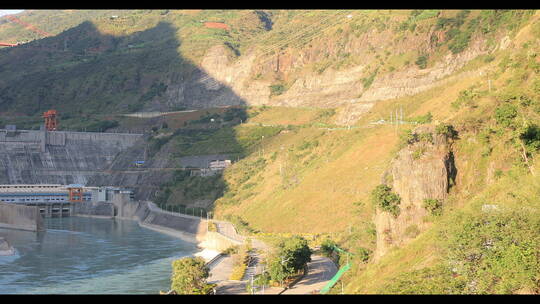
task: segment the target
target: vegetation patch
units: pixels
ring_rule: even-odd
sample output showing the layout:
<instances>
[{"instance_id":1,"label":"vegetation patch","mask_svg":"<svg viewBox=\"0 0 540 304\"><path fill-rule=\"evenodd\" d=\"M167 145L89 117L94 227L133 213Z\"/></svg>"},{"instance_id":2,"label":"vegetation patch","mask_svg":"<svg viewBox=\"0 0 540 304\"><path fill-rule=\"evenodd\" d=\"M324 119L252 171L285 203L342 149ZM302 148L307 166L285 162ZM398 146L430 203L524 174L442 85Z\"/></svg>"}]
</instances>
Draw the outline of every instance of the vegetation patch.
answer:
<instances>
[{"instance_id":1,"label":"vegetation patch","mask_svg":"<svg viewBox=\"0 0 540 304\"><path fill-rule=\"evenodd\" d=\"M395 217L399 216L400 210L399 206L401 199L398 194L394 193L391 188L383 184L381 184L374 189L371 193L371 200L373 204L383 211L388 212Z\"/></svg>"}]
</instances>

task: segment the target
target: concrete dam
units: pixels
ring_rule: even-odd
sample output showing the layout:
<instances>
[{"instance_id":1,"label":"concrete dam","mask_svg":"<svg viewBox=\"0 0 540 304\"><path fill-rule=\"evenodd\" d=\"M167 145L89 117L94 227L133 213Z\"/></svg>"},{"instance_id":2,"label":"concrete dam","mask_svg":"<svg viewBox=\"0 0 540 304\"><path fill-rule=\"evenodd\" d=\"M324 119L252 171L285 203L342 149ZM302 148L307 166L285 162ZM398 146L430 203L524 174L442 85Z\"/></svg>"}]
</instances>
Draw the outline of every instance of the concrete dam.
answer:
<instances>
[{"instance_id":1,"label":"concrete dam","mask_svg":"<svg viewBox=\"0 0 540 304\"><path fill-rule=\"evenodd\" d=\"M99 180L98 176L103 176L120 153L135 145L142 138L143 134L102 133L88 132L16 130L16 131L0 129L0 184L80 184L91 185Z\"/></svg>"}]
</instances>

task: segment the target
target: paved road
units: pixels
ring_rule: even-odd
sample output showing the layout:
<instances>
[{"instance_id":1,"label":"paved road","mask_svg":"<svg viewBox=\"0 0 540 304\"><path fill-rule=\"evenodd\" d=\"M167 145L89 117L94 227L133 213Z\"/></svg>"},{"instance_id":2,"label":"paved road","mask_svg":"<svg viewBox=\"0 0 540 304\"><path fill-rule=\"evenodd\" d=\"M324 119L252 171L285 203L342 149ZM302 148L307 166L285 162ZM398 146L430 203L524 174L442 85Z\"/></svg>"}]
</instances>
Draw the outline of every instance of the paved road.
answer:
<instances>
[{"instance_id":1,"label":"paved road","mask_svg":"<svg viewBox=\"0 0 540 304\"><path fill-rule=\"evenodd\" d=\"M218 283L218 284L222 281L226 281L228 280L233 269L233 257L229 256L222 255L210 264L208 265L210 269L210 275L208 279L208 283Z\"/></svg>"},{"instance_id":2,"label":"paved road","mask_svg":"<svg viewBox=\"0 0 540 304\"><path fill-rule=\"evenodd\" d=\"M332 277L336 274L338 270L335 264L328 258L314 255L312 256L312 260L308 265L308 274L297 283L291 288L286 290L283 294L285 295L290 294L311 294L318 291L322 289Z\"/></svg>"},{"instance_id":3,"label":"paved road","mask_svg":"<svg viewBox=\"0 0 540 304\"><path fill-rule=\"evenodd\" d=\"M252 239L252 245L255 250L252 254L253 262L248 268L242 281L233 281L228 279L232 270L232 258L228 257L223 257L211 264L211 276L208 281L218 283L217 294L247 294L246 289L246 285L252 274L255 275L262 273L262 268L261 261L266 250L268 250L268 245L256 239ZM329 258L313 255L312 260L308 265L308 274L291 288L281 294L310 294L315 293L322 289L332 277L336 274L338 270L336 266ZM246 238L238 234L233 225L227 222L215 221L218 232L231 238L243 242ZM281 288L266 288L263 294L279 294L283 289ZM257 294L262 293L262 290L257 290Z\"/></svg>"}]
</instances>

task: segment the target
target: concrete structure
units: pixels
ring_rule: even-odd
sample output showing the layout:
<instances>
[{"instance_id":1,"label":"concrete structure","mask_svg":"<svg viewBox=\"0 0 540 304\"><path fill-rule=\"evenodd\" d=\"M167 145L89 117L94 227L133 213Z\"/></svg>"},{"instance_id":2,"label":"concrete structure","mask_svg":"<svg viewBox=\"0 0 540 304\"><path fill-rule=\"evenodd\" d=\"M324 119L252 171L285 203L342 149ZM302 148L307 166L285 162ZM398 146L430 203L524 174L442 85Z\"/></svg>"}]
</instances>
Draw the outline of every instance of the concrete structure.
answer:
<instances>
[{"instance_id":1,"label":"concrete structure","mask_svg":"<svg viewBox=\"0 0 540 304\"><path fill-rule=\"evenodd\" d=\"M72 204L72 215L75 216L95 217L102 218L115 218L116 214L114 206L111 202L96 202L93 201L82 204Z\"/></svg>"},{"instance_id":2,"label":"concrete structure","mask_svg":"<svg viewBox=\"0 0 540 304\"><path fill-rule=\"evenodd\" d=\"M116 217L124 219L136 220L140 226L178 237L190 242L197 242L202 240L206 233L206 220L198 217L185 215L166 211L161 209L151 202L147 201L132 201L129 197L129 193L121 193L115 196L112 202L116 210Z\"/></svg>"},{"instance_id":3,"label":"concrete structure","mask_svg":"<svg viewBox=\"0 0 540 304\"><path fill-rule=\"evenodd\" d=\"M40 184L36 185L18 184L12 185L0 185L0 201L7 203L23 204L34 203L51 203L56 202L58 203L63 202L65 203L70 202L69 197L69 187L74 186L72 185L65 186L56 184ZM89 189L84 189L82 195L82 201L90 201L92 197L92 194Z\"/></svg>"},{"instance_id":4,"label":"concrete structure","mask_svg":"<svg viewBox=\"0 0 540 304\"><path fill-rule=\"evenodd\" d=\"M34 231L41 231L45 230L43 221L42 217L38 208L34 207L21 205L2 203L0 201L0 228L5 228L25 230Z\"/></svg>"},{"instance_id":5,"label":"concrete structure","mask_svg":"<svg viewBox=\"0 0 540 304\"><path fill-rule=\"evenodd\" d=\"M113 207L108 207L107 211L96 210L100 205L94 203L103 202L109 202L113 200L114 196L122 193L126 193L128 201L133 199L133 191L116 187L86 187L82 185L74 184L65 186L61 185L56 185L40 184L38 185L0 185L0 202L20 205L33 206L37 206L41 214L46 217L58 217L69 216L78 213L89 215L109 216L114 216ZM75 200L73 194L73 189L78 189L77 199Z\"/></svg>"},{"instance_id":6,"label":"concrete structure","mask_svg":"<svg viewBox=\"0 0 540 304\"><path fill-rule=\"evenodd\" d=\"M230 166L231 164L231 160L227 159L225 160L213 160L209 162L208 168L211 170L223 170Z\"/></svg>"},{"instance_id":7,"label":"concrete structure","mask_svg":"<svg viewBox=\"0 0 540 304\"><path fill-rule=\"evenodd\" d=\"M95 132L74 132L60 131L48 132L44 130L12 130L0 129L0 184L83 184L88 185L91 179L99 180L118 155L133 145L142 138L142 134L99 133Z\"/></svg>"}]
</instances>

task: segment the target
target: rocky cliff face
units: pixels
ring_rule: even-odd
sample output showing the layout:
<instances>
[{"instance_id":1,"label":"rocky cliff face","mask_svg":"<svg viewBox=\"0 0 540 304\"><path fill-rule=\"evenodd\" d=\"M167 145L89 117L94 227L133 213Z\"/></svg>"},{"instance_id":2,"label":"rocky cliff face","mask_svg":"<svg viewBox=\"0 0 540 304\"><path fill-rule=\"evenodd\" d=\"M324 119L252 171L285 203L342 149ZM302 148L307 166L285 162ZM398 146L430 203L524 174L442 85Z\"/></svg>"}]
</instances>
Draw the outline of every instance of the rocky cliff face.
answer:
<instances>
[{"instance_id":1,"label":"rocky cliff face","mask_svg":"<svg viewBox=\"0 0 540 304\"><path fill-rule=\"evenodd\" d=\"M449 188L455 178L456 172L450 140L444 135L436 134L434 126L415 128L414 134L432 134L432 141L426 140L420 140L401 149L386 174L384 182L393 188L391 189L401 197L399 216L395 217L389 213L377 210L374 221L376 226L377 236L377 248L375 254L376 259L380 258L393 246L400 246L412 239L421 231L425 230L428 224L423 220L429 213L424 206L424 199L436 199L442 202L446 199Z\"/></svg>"},{"instance_id":2,"label":"rocky cliff face","mask_svg":"<svg viewBox=\"0 0 540 304\"><path fill-rule=\"evenodd\" d=\"M378 65L371 46L378 43L383 48L397 48L403 52L415 52L423 44L426 51L430 50L429 45L425 45L433 33L426 33L418 37L403 39L397 42L383 40L384 33L371 32L354 39L350 39L346 44L315 42L315 46L299 50L286 50L278 58L258 57L256 51L234 58L227 46L217 45L209 49L201 63L201 69L186 79L169 82L166 94L166 103L170 106L180 105L192 108L201 108L228 105L268 105L298 107L315 107L324 108L345 106L349 109L336 119L338 124L353 123L377 101L413 95L445 83L448 78L472 59L489 51L485 41L478 36L464 52L455 55L450 52L431 67L421 69L413 64L391 72L378 72L371 84L366 87L364 80L373 73L373 65ZM338 69L330 67L321 72L314 71L312 65L329 56L336 56L335 52L347 52L360 59L359 63ZM272 96L270 86L275 82L267 77L258 79L256 75L268 75L268 73L276 75L290 82L289 87L280 95ZM453 78L467 76L478 71L452 75Z\"/></svg>"}]
</instances>

